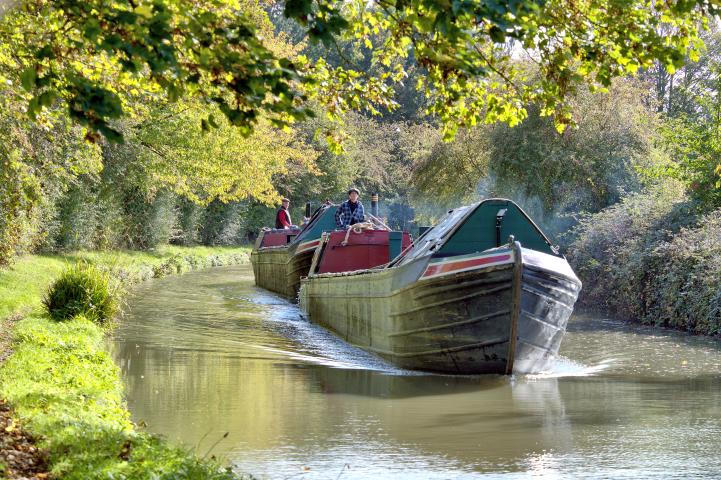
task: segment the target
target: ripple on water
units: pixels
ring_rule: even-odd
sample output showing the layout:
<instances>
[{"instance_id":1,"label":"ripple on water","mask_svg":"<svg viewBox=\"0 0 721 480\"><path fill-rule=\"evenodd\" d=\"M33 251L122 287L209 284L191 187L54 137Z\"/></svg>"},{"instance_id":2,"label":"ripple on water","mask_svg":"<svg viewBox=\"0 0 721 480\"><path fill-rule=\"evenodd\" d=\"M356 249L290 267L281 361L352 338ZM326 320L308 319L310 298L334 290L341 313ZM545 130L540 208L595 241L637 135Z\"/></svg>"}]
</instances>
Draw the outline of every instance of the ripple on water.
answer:
<instances>
[{"instance_id":1,"label":"ripple on water","mask_svg":"<svg viewBox=\"0 0 721 480\"><path fill-rule=\"evenodd\" d=\"M150 430L195 447L202 456L209 450L234 464L238 470L264 478L344 479L365 478L415 479L478 478L721 478L721 355L717 343L663 330L628 325L611 319L577 316L572 318L558 362L545 374L513 377L458 377L405 372L347 343L301 317L298 307L253 285L249 267L233 267L152 281L140 287L129 301L131 310L114 335L115 356L121 367L134 420L146 420ZM228 431L229 436L213 446Z\"/></svg>"}]
</instances>

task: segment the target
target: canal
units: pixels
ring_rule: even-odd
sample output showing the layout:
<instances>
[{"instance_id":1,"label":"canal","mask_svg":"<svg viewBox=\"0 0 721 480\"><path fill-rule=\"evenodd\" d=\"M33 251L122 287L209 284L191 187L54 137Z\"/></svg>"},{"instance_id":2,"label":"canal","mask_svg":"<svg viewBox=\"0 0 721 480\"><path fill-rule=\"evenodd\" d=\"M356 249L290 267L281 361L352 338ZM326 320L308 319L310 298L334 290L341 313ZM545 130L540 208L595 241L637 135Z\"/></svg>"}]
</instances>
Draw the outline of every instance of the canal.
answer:
<instances>
[{"instance_id":1,"label":"canal","mask_svg":"<svg viewBox=\"0 0 721 480\"><path fill-rule=\"evenodd\" d=\"M555 368L546 374L522 377L454 377L401 371L383 361L351 347L301 317L297 307L254 285L250 266L217 268L148 282L135 289L128 302L128 311L112 338L113 352L125 382L129 408L135 422L144 422L149 430L194 450L201 456L215 456L242 472L269 479L299 479L604 478L721 478L721 342L589 316L573 316Z\"/></svg>"}]
</instances>

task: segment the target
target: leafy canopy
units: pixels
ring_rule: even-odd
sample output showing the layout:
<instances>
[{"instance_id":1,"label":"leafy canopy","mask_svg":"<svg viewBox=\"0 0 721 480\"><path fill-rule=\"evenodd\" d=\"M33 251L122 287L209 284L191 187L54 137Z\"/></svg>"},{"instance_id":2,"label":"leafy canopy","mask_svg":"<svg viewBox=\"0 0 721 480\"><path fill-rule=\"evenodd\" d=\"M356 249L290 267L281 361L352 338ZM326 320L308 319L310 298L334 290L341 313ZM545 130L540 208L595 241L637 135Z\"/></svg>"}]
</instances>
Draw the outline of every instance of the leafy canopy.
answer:
<instances>
[{"instance_id":1,"label":"leafy canopy","mask_svg":"<svg viewBox=\"0 0 721 480\"><path fill-rule=\"evenodd\" d=\"M31 118L58 99L65 103L71 116L94 133L102 134L112 140L121 138L110 122L127 112L123 102L125 95L145 93L151 100L161 94L173 101L183 95L198 95L217 106L232 124L248 134L262 112L276 125L286 125L290 118L302 118L307 114L294 83L303 82L299 67L287 58L280 58L272 50L253 15L260 8L253 2L215 0L208 2L175 0L123 1L29 0L5 18L0 30L4 45L12 45L0 59L8 71L20 71L21 84L31 95L27 106Z\"/></svg>"},{"instance_id":2,"label":"leafy canopy","mask_svg":"<svg viewBox=\"0 0 721 480\"><path fill-rule=\"evenodd\" d=\"M316 151L298 139L294 129L280 130L273 128L266 120L261 120L250 135L244 136L217 112L209 117L214 124L214 128L204 133L198 128L198 124L207 112L201 105L184 103L174 107L170 106L154 111L144 122L134 125L132 133L127 134L126 148L134 149L133 153L126 151L121 155L143 165L143 173L154 188L167 188L201 205L206 205L215 199L224 202L244 200L250 197L267 204L274 203L280 198L273 184L273 177L288 173L289 166L294 166L299 170L317 174L314 161L318 155Z\"/></svg>"},{"instance_id":3,"label":"leafy canopy","mask_svg":"<svg viewBox=\"0 0 721 480\"><path fill-rule=\"evenodd\" d=\"M406 59L411 58L420 69L418 85L428 99L428 112L442 119L445 137L452 138L458 127L500 121L515 125L526 117L525 104L538 103L544 116L554 114L559 131L573 120L565 100L581 84L607 88L613 78L645 68L657 60L671 70L679 67L687 56L693 60L699 47L698 32L705 24L705 15L716 13L716 0L671 0L663 3L649 0L481 0L285 0L283 13L303 25L310 39L332 47L341 37L356 41L374 52L372 73L351 66L337 67L273 51L253 14L261 7L252 0L214 0L205 2L188 0L26 0L2 21L0 39L13 50L3 49L0 65L22 72L21 81L28 93L28 113L33 116L56 101L63 102L74 119L89 128L89 138L100 133L113 140L121 138L110 122L127 113L123 95L135 92L175 99L183 95L196 95L216 105L231 123L247 135L263 115L278 127L310 115L306 100L316 99L336 118L349 109L367 109L376 114L396 107L393 85L407 78Z\"/></svg>"}]
</instances>

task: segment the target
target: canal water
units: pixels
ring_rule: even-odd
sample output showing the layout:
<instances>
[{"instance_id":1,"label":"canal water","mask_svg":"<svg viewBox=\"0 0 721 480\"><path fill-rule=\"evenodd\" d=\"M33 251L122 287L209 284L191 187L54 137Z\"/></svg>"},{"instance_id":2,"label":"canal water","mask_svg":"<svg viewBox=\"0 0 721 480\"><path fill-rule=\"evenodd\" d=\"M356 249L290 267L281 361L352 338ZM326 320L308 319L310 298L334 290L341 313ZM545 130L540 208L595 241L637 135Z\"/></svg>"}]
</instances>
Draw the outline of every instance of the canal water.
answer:
<instances>
[{"instance_id":1,"label":"canal water","mask_svg":"<svg viewBox=\"0 0 721 480\"><path fill-rule=\"evenodd\" d=\"M573 316L554 370L536 376L500 377L458 377L404 372L343 342L301 317L297 307L254 285L250 267L218 268L149 282L137 288L129 300L128 312L113 337L113 350L126 384L128 405L135 421L146 423L148 430L195 450L201 456L213 456L261 479L313 479L618 478L721 478L721 343L658 329L633 326L599 317Z\"/></svg>"}]
</instances>

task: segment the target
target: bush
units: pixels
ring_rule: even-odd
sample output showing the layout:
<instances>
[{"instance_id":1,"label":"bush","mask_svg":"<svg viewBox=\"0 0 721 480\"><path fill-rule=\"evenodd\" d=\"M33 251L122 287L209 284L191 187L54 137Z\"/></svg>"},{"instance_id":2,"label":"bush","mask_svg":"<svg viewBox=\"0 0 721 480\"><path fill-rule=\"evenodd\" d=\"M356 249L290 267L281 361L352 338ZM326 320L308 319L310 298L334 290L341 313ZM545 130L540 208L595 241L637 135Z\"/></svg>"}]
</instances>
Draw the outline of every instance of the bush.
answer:
<instances>
[{"instance_id":1,"label":"bush","mask_svg":"<svg viewBox=\"0 0 721 480\"><path fill-rule=\"evenodd\" d=\"M70 188L59 198L56 204L57 210L57 216L55 220L58 226L54 232L56 249L64 251L95 248L95 233L104 216L101 214L93 177L80 177L77 183Z\"/></svg>"},{"instance_id":2,"label":"bush","mask_svg":"<svg viewBox=\"0 0 721 480\"><path fill-rule=\"evenodd\" d=\"M133 249L140 249L145 250L154 248L162 244L167 244L175 235L178 214L175 203L176 197L169 191L159 191L152 200L148 199L146 193L140 189L126 191L124 218L124 222L126 226L126 240L127 246Z\"/></svg>"},{"instance_id":3,"label":"bush","mask_svg":"<svg viewBox=\"0 0 721 480\"><path fill-rule=\"evenodd\" d=\"M721 248L721 210L704 214L698 208L698 203L686 200L681 191L667 187L626 197L623 201L583 220L576 232L576 237L568 253L569 259L584 284L580 302L587 307L605 309L622 318L704 334L721 334Z\"/></svg>"},{"instance_id":4,"label":"bush","mask_svg":"<svg viewBox=\"0 0 721 480\"><path fill-rule=\"evenodd\" d=\"M180 198L178 206L178 231L176 236L172 242L181 245L190 246L199 243L200 239L200 231L204 210L201 206L186 199Z\"/></svg>"},{"instance_id":5,"label":"bush","mask_svg":"<svg viewBox=\"0 0 721 480\"><path fill-rule=\"evenodd\" d=\"M701 216L693 227L683 229L670 240L659 243L649 255L649 275L643 292L644 304L644 321L703 334L714 335L721 334L721 251L721 209Z\"/></svg>"},{"instance_id":6,"label":"bush","mask_svg":"<svg viewBox=\"0 0 721 480\"><path fill-rule=\"evenodd\" d=\"M112 285L109 273L89 264L78 263L65 271L51 286L43 301L44 306L51 317L57 321L66 321L76 316L82 315L98 324L103 324L110 321L119 309L119 304L117 288Z\"/></svg>"}]
</instances>

